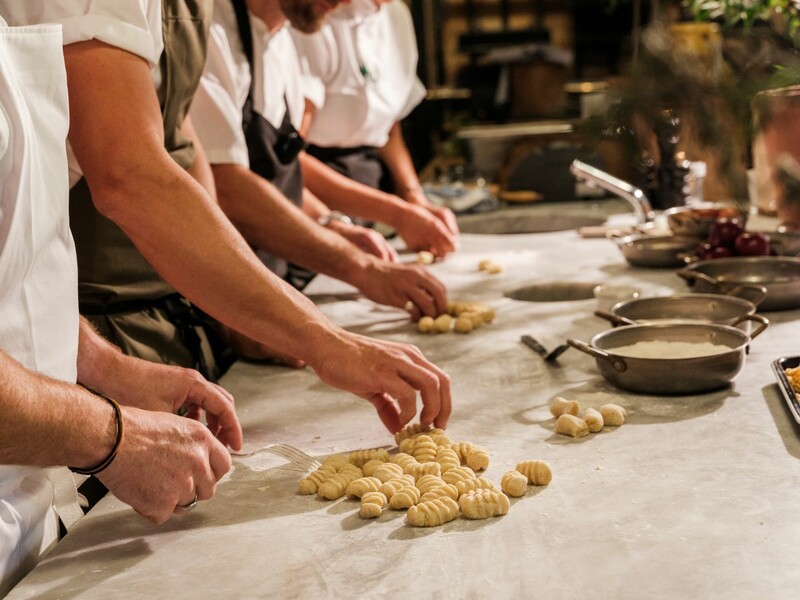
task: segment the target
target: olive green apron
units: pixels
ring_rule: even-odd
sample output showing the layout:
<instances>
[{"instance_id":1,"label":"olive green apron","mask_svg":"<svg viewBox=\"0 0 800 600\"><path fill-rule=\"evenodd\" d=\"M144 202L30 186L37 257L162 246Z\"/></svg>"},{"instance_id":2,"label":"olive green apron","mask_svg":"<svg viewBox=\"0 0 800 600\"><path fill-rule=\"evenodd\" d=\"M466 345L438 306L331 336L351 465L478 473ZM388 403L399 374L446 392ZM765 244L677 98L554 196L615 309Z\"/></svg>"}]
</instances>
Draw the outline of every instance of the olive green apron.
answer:
<instances>
[{"instance_id":1,"label":"olive green apron","mask_svg":"<svg viewBox=\"0 0 800 600\"><path fill-rule=\"evenodd\" d=\"M213 328L205 326L203 316L161 278L121 229L95 209L86 180L82 179L70 192L70 221L77 248L79 275L79 297L81 312L95 325L102 335L117 345L127 354L151 361L196 368L211 379L216 378L223 367L216 363L209 342ZM160 98L166 148L175 162L186 170L194 163L195 155L191 140L179 132L203 71L213 0L162 0L164 51L160 60L161 82ZM171 192L163 190L165 197Z\"/></svg>"}]
</instances>

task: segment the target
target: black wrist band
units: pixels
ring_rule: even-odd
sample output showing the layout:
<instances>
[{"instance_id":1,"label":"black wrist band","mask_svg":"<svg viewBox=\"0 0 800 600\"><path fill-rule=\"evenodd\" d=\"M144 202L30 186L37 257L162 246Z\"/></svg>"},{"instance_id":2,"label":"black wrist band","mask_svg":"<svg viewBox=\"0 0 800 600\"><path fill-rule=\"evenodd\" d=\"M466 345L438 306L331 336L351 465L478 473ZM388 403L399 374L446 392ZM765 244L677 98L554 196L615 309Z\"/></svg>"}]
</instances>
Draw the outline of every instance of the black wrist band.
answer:
<instances>
[{"instance_id":1,"label":"black wrist band","mask_svg":"<svg viewBox=\"0 0 800 600\"><path fill-rule=\"evenodd\" d=\"M99 463L93 467L85 468L70 467L70 470L76 473L86 475L94 475L106 469L114 460L123 440L123 422L121 410L117 402L112 399L101 395L94 393L102 398L112 406L115 415L116 429L116 438L111 452Z\"/></svg>"}]
</instances>

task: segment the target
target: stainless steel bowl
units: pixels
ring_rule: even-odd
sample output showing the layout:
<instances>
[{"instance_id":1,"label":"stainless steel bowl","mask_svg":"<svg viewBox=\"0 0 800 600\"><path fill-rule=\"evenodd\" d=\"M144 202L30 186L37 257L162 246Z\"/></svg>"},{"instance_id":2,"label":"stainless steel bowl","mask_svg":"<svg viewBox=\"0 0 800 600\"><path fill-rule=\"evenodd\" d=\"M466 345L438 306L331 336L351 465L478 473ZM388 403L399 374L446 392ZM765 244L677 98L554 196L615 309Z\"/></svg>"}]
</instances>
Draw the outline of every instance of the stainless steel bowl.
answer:
<instances>
[{"instance_id":1,"label":"stainless steel bowl","mask_svg":"<svg viewBox=\"0 0 800 600\"><path fill-rule=\"evenodd\" d=\"M723 217L740 219L744 224L747 217L746 213L729 204L713 203L705 203L701 205L676 207L669 209L664 212L670 230L676 235L683 235L703 239L707 237L711 224L717 219Z\"/></svg>"},{"instance_id":2,"label":"stainless steel bowl","mask_svg":"<svg viewBox=\"0 0 800 600\"><path fill-rule=\"evenodd\" d=\"M800 307L800 258L763 256L765 257L743 257L723 258L696 262L676 272L686 280L696 293L720 293L744 297L751 300L763 311L787 310ZM766 295L760 305L752 296L758 288L763 288Z\"/></svg>"},{"instance_id":3,"label":"stainless steel bowl","mask_svg":"<svg viewBox=\"0 0 800 600\"><path fill-rule=\"evenodd\" d=\"M658 395L688 395L711 391L729 385L743 368L750 337L740 330L729 326L709 324L643 324L620 327L595 335L589 343L571 338L567 344L594 357L599 371L607 381L620 388L639 393ZM613 349L643 341L709 342L729 347L728 351L710 356L678 359L643 358L624 357L614 353Z\"/></svg>"},{"instance_id":4,"label":"stainless steel bowl","mask_svg":"<svg viewBox=\"0 0 800 600\"><path fill-rule=\"evenodd\" d=\"M651 268L673 268L685 264L683 256L694 251L699 241L693 237L672 235L654 236L643 234L637 234L622 236L614 232L610 232L607 237L616 243L626 260L633 266Z\"/></svg>"},{"instance_id":5,"label":"stainless steel bowl","mask_svg":"<svg viewBox=\"0 0 800 600\"><path fill-rule=\"evenodd\" d=\"M750 301L732 296L717 294L679 294L669 296L641 298L621 302L613 306L609 312L596 310L595 314L619 326L650 323L692 323L715 324L737 327L753 339L762 333L769 325L768 319L761 315L756 314L756 306ZM759 325L753 329L750 325L754 323Z\"/></svg>"}]
</instances>

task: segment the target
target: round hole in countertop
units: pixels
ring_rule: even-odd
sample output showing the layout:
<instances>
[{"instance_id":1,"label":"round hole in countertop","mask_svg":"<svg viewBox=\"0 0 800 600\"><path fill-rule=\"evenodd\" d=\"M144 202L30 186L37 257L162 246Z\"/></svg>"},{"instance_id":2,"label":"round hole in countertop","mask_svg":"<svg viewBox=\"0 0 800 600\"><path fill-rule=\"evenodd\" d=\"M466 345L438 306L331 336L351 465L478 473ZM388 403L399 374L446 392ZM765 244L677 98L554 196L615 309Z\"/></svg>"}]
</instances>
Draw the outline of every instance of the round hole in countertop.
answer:
<instances>
[{"instance_id":1,"label":"round hole in countertop","mask_svg":"<svg viewBox=\"0 0 800 600\"><path fill-rule=\"evenodd\" d=\"M554 302L584 300L594 298L594 288L599 284L595 282L566 282L552 281L532 285L507 292L503 295L514 300L530 302Z\"/></svg>"}]
</instances>

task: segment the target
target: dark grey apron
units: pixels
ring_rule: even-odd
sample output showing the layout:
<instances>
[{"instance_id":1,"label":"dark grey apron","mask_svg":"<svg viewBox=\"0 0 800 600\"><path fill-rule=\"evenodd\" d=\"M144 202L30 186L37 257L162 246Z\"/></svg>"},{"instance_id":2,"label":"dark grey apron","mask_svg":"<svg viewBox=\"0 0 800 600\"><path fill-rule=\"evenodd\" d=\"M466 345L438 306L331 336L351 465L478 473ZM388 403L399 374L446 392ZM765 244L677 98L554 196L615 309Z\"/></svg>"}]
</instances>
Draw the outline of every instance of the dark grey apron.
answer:
<instances>
[{"instance_id":1,"label":"dark grey apron","mask_svg":"<svg viewBox=\"0 0 800 600\"><path fill-rule=\"evenodd\" d=\"M102 335L118 346L127 354L150 361L196 368L213 381L234 360L200 314L168 283L162 279L121 229L95 209L86 180L82 179L70 192L70 222L77 249L79 276L79 297L81 313L91 321ZM174 161L186 170L194 163L195 155L192 142L179 131L203 72L212 0L162 0L164 50L160 65L162 78L161 103L166 147ZM211 345L219 352L219 360L215 360Z\"/></svg>"}]
</instances>

